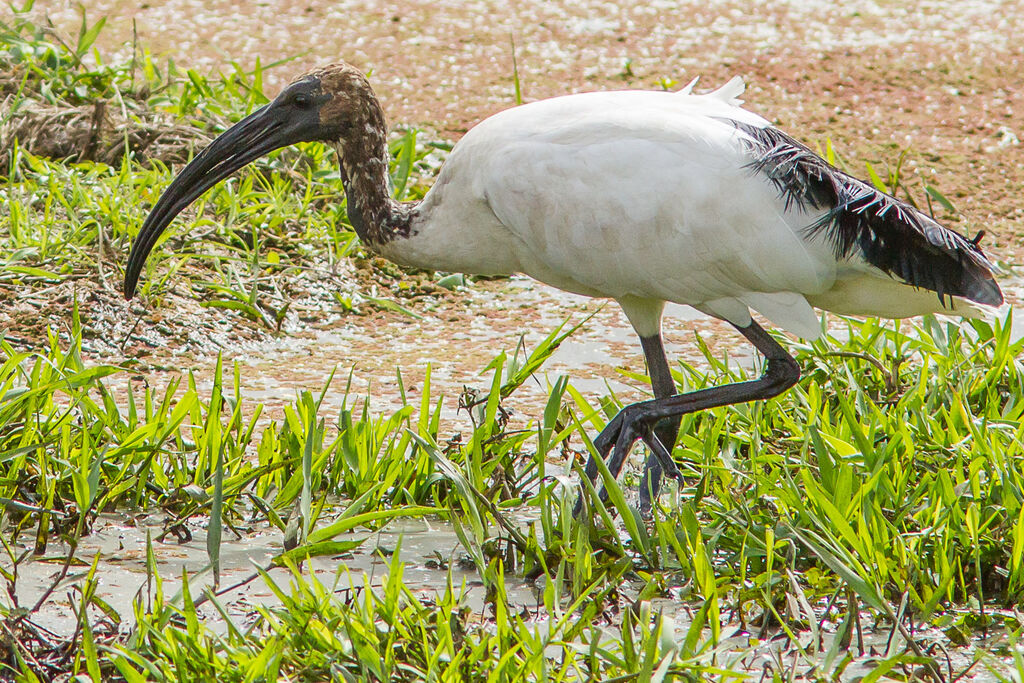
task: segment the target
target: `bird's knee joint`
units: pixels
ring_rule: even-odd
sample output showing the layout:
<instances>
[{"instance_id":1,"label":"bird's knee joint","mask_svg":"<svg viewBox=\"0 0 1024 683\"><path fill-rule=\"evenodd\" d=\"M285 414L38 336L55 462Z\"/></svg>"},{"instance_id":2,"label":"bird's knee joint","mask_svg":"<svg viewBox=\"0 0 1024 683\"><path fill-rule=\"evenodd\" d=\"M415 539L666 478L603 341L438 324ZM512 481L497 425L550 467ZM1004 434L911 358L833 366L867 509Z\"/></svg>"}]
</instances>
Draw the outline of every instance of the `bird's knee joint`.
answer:
<instances>
[{"instance_id":1,"label":"bird's knee joint","mask_svg":"<svg viewBox=\"0 0 1024 683\"><path fill-rule=\"evenodd\" d=\"M791 357L787 356L779 358L768 358L766 366L762 378L767 380L780 387L780 391L791 386L797 382L800 376L800 368L796 361Z\"/></svg>"}]
</instances>

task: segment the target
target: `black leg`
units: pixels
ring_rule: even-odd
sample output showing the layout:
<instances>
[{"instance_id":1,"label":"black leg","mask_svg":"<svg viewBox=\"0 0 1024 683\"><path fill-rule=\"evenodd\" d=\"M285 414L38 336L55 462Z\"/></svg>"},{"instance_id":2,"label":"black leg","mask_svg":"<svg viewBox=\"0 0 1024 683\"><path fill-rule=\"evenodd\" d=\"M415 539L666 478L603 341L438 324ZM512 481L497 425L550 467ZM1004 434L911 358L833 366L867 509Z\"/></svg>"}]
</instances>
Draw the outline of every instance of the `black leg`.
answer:
<instances>
[{"instance_id":1,"label":"black leg","mask_svg":"<svg viewBox=\"0 0 1024 683\"><path fill-rule=\"evenodd\" d=\"M676 390L664 349L662 336L659 334L651 337L641 337L641 343L647 364L655 399L667 398L675 394ZM640 485L640 513L646 516L650 514L653 499L657 497L660 488L663 471L659 458L651 454L646 461L643 475ZM671 453L677 439L681 417L677 415L659 421L654 428L654 437Z\"/></svg>"},{"instance_id":2,"label":"black leg","mask_svg":"<svg viewBox=\"0 0 1024 683\"><path fill-rule=\"evenodd\" d=\"M799 378L799 365L762 327L753 321L746 327L736 327L767 359L763 375L758 379L635 403L624 407L606 426L594 441L598 456L606 460L612 477L619 475L626 456L635 441L640 439L651 448L651 458L657 459L660 465L658 475L660 481L661 469L668 477L681 478L668 448L658 435L659 431L667 432L672 419L677 424L682 415L720 406L774 397L792 386ZM594 483L599 470L592 456L586 467L585 474ZM575 507L578 514L582 503L581 498ZM671 439L664 439L674 445L675 433ZM663 371L651 369L653 384L655 372ZM659 382L664 380L659 374Z\"/></svg>"}]
</instances>

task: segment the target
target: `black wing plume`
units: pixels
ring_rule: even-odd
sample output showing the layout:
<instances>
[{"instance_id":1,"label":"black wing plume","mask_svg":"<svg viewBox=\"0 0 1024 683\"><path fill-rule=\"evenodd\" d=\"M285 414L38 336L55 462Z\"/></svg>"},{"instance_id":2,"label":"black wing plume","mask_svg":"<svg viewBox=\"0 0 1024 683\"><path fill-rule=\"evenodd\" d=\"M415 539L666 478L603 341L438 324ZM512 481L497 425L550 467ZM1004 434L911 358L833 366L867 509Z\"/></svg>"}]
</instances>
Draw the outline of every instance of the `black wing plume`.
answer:
<instances>
[{"instance_id":1,"label":"black wing plume","mask_svg":"<svg viewBox=\"0 0 1024 683\"><path fill-rule=\"evenodd\" d=\"M942 226L915 208L832 166L804 145L777 129L770 127L761 128L729 119L722 119L747 135L753 159L749 165L754 172L764 174L778 190L786 206L827 211L820 219L807 227L808 236L822 235L831 243L837 258L848 258L857 247L868 263L909 284L936 292L944 306L955 295L983 304L997 306L1003 302L1003 296L993 277L994 267L983 254L977 237L973 240Z\"/></svg>"}]
</instances>

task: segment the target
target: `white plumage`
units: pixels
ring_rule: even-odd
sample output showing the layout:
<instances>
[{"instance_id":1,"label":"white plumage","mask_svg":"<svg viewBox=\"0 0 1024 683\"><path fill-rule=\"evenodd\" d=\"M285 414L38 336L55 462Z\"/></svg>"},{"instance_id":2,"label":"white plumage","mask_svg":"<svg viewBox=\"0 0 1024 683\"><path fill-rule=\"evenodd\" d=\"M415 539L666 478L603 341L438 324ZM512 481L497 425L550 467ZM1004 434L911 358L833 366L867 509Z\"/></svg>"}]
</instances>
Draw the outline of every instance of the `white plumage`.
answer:
<instances>
[{"instance_id":1,"label":"white plumage","mask_svg":"<svg viewBox=\"0 0 1024 683\"><path fill-rule=\"evenodd\" d=\"M739 106L743 81L737 78L707 95L638 91L597 92L548 99L501 112L477 125L456 145L413 223L414 237L385 243L381 253L397 262L426 268L494 275L521 272L553 286L584 295L615 298L643 337L658 333L662 301L686 304L742 327L750 323L749 307L797 336L816 338L822 329L812 303L838 313L906 317L943 309L935 294L910 287L864 261L859 253L839 261L825 234L807 236L806 229L824 216L826 209L810 210L786 202L768 178L751 170L746 134L721 119L739 121L763 129L769 122ZM957 297L957 313L970 313L974 307Z\"/></svg>"}]
</instances>

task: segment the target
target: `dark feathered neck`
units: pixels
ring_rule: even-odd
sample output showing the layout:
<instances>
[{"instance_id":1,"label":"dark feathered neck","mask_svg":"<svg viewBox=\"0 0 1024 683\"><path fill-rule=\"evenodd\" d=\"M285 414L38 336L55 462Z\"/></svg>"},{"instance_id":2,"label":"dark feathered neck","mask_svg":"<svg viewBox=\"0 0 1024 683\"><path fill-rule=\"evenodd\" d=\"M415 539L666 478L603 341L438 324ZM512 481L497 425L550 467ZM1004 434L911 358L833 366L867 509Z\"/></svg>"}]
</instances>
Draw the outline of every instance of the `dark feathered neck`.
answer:
<instances>
[{"instance_id":1,"label":"dark feathered neck","mask_svg":"<svg viewBox=\"0 0 1024 683\"><path fill-rule=\"evenodd\" d=\"M346 193L348 219L362 241L372 248L402 237L408 237L411 232L411 224L415 211L415 203L402 203L391 197L388 169L388 149L384 117L377 101L372 101L364 111L365 120L352 126L349 133L336 146L340 161L342 179Z\"/></svg>"}]
</instances>

